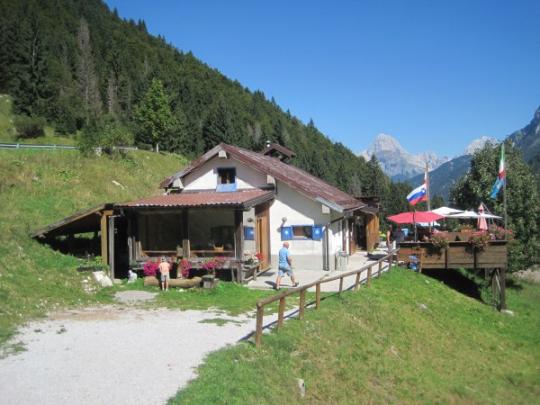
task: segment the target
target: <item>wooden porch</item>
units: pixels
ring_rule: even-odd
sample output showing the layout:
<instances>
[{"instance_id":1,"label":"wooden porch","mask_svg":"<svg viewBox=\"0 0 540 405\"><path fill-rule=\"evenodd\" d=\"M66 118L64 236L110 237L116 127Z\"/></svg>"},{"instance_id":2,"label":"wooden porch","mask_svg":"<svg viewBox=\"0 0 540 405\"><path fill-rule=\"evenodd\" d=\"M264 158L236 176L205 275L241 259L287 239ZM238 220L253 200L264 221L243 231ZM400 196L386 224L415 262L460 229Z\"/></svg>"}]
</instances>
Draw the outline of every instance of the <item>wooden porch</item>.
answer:
<instances>
[{"instance_id":1,"label":"wooden porch","mask_svg":"<svg viewBox=\"0 0 540 405\"><path fill-rule=\"evenodd\" d=\"M228 279L242 283L256 276L262 270L266 270L269 266L270 249L269 236L269 202L265 201L250 207L204 207L136 208L124 209L124 214L127 220L127 251L130 267L140 269L146 260L156 260L163 256L170 258L177 262L182 259L187 259L192 270L196 273L204 272L209 263L216 266L215 271ZM261 252L264 258L259 262L253 263L254 254Z\"/></svg>"},{"instance_id":2,"label":"wooden porch","mask_svg":"<svg viewBox=\"0 0 540 405\"><path fill-rule=\"evenodd\" d=\"M417 259L419 273L424 269L455 269L484 270L486 278L491 284L494 298L499 309L504 309L506 305L505 298L507 258L507 240L493 240L481 247L476 247L466 241L454 241L448 242L448 247L441 248L430 242L403 242L399 244L398 261L406 263L411 262L413 256Z\"/></svg>"}]
</instances>

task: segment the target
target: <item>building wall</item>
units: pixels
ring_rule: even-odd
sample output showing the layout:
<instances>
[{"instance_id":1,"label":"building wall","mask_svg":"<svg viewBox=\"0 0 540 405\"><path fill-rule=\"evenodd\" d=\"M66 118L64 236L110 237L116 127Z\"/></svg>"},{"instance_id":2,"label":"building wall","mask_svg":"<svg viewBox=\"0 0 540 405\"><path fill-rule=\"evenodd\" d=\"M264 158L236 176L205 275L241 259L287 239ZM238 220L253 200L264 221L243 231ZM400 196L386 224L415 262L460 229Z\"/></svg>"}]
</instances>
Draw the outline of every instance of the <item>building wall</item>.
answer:
<instances>
[{"instance_id":1,"label":"building wall","mask_svg":"<svg viewBox=\"0 0 540 405\"><path fill-rule=\"evenodd\" d=\"M258 188L267 186L267 180L266 175L252 169L233 159L220 158L216 156L202 166L186 176L183 180L184 190L207 190L216 189L218 183L217 168L236 168L236 177L237 189L245 189Z\"/></svg>"},{"instance_id":2,"label":"building wall","mask_svg":"<svg viewBox=\"0 0 540 405\"><path fill-rule=\"evenodd\" d=\"M255 216L255 209L251 208L250 210L243 212L243 224L244 228L247 227L251 227L255 230L255 223L256 225ZM256 253L256 244L254 239L250 240L244 239L244 243L243 248L244 254L248 255L252 255Z\"/></svg>"},{"instance_id":3,"label":"building wall","mask_svg":"<svg viewBox=\"0 0 540 405\"><path fill-rule=\"evenodd\" d=\"M333 211L329 214L323 213L322 204L306 197L278 180L276 197L270 207L270 239L272 256L271 264L274 269L278 267L278 253L283 243L281 239L281 226L308 225L322 225L324 232L328 234L330 255L329 260L331 269L334 269L336 252L341 249L341 234L340 221L327 227L332 220L342 216ZM324 261L324 238L320 240L302 239L289 240L290 250L293 261L293 268L304 270L322 270ZM284 223L281 218L287 218Z\"/></svg>"}]
</instances>

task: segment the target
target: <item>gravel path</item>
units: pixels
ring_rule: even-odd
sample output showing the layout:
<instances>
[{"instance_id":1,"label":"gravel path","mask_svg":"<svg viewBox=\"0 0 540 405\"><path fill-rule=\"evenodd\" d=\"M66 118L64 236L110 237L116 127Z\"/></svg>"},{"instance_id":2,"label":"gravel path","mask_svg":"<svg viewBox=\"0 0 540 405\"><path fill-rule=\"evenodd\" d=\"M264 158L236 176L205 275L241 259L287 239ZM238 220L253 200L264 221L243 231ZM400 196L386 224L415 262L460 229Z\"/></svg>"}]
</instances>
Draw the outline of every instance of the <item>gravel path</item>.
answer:
<instances>
[{"instance_id":1,"label":"gravel path","mask_svg":"<svg viewBox=\"0 0 540 405\"><path fill-rule=\"evenodd\" d=\"M234 343L251 332L254 326L254 319L247 316L229 317L217 312L205 311L174 311L165 309L145 310L132 308L100 307L54 314L44 321L32 323L22 329L17 337L25 346L26 351L0 359L0 403L7 404L162 404L195 376L195 369L208 353ZM216 318L232 320L221 326L208 321Z\"/></svg>"}]
</instances>

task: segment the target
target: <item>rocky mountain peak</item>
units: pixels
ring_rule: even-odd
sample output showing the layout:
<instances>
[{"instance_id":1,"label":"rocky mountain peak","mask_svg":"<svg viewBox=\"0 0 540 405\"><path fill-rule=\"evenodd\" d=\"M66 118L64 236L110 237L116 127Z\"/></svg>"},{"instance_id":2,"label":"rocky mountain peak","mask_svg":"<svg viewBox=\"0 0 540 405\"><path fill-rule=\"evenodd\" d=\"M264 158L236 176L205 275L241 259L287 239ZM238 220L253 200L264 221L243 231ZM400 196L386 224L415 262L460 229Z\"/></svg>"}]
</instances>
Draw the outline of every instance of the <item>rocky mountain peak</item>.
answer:
<instances>
[{"instance_id":1,"label":"rocky mountain peak","mask_svg":"<svg viewBox=\"0 0 540 405\"><path fill-rule=\"evenodd\" d=\"M404 180L424 171L426 163L432 170L448 160L447 157L440 157L432 152L426 152L416 155L414 155L405 150L395 138L388 134L380 133L375 138L369 149L363 151L360 155L369 160L374 154L382 166L381 167L386 174L397 180Z\"/></svg>"},{"instance_id":2,"label":"rocky mountain peak","mask_svg":"<svg viewBox=\"0 0 540 405\"><path fill-rule=\"evenodd\" d=\"M496 144L500 142L496 139L492 137L485 136L481 136L481 137L472 141L465 149L464 154L467 155L472 155L476 152L481 149L488 143L495 145Z\"/></svg>"},{"instance_id":3,"label":"rocky mountain peak","mask_svg":"<svg viewBox=\"0 0 540 405\"><path fill-rule=\"evenodd\" d=\"M400 144L397 139L396 139L390 135L382 133L379 133L375 138L369 150L370 155L375 154L378 152L389 151L395 151L406 152L404 148Z\"/></svg>"}]
</instances>

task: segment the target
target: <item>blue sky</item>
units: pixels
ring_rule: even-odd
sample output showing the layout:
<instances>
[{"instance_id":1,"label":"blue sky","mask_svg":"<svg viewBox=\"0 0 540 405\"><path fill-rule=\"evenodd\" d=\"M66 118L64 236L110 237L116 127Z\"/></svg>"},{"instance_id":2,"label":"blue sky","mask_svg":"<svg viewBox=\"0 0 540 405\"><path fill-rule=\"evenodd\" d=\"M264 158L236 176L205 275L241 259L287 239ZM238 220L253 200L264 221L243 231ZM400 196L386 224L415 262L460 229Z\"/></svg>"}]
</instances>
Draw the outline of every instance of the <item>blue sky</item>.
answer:
<instances>
[{"instance_id":1,"label":"blue sky","mask_svg":"<svg viewBox=\"0 0 540 405\"><path fill-rule=\"evenodd\" d=\"M259 89L306 123L311 117L318 128L332 139L344 143L354 151L366 149L378 132L392 134L411 152L434 151L440 155L458 155L470 141L483 135L501 138L528 124L540 102L540 1L482 1L478 0L456 1L243 1L105 0L125 18L144 19L150 32L163 35L168 41L183 51L191 51L204 62L253 90Z\"/></svg>"}]
</instances>

